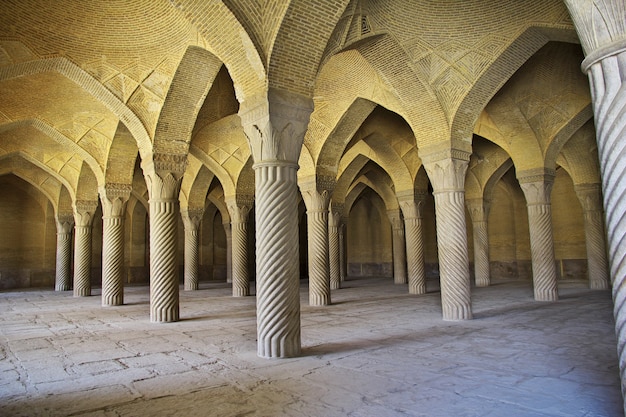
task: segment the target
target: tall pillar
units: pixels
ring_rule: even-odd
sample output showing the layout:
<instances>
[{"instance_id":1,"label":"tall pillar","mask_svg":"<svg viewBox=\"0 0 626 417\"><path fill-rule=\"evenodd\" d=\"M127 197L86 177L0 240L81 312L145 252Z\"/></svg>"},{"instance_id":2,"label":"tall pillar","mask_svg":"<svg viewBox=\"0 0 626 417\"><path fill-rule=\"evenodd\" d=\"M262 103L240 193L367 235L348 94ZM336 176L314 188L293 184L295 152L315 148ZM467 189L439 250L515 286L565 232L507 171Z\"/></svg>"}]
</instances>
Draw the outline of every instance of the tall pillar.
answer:
<instances>
[{"instance_id":1,"label":"tall pillar","mask_svg":"<svg viewBox=\"0 0 626 417\"><path fill-rule=\"evenodd\" d=\"M92 227L94 214L97 207L97 201L87 201L79 200L74 203L75 235L74 264L74 285L73 293L74 297L91 296L91 277L92 243Z\"/></svg>"},{"instance_id":2,"label":"tall pillar","mask_svg":"<svg viewBox=\"0 0 626 417\"><path fill-rule=\"evenodd\" d=\"M309 305L314 306L331 305L329 266L328 213L332 184L317 184L324 182L332 182L317 179L300 186L301 192L307 211L308 245L309 283Z\"/></svg>"},{"instance_id":3,"label":"tall pillar","mask_svg":"<svg viewBox=\"0 0 626 417\"><path fill-rule=\"evenodd\" d=\"M614 312L618 345L618 352L622 385L622 395L626 397L626 224L626 190L623 185L623 178L626 171L623 160L626 150L626 117L624 108L626 101L626 24L624 17L626 10L626 5L623 0L585 1L565 0L580 39L586 57L582 64L582 68L589 76L594 113L602 184L607 235L609 269L613 287Z\"/></svg>"},{"instance_id":4,"label":"tall pillar","mask_svg":"<svg viewBox=\"0 0 626 417\"><path fill-rule=\"evenodd\" d=\"M199 289L199 229L204 213L204 208L189 208L181 210L181 215L184 227L184 291L194 291Z\"/></svg>"},{"instance_id":5,"label":"tall pillar","mask_svg":"<svg viewBox=\"0 0 626 417\"><path fill-rule=\"evenodd\" d=\"M576 184L575 191L580 201L583 210L588 269L589 285L591 289L609 289L608 266L606 254L605 231L603 219L602 200L600 184Z\"/></svg>"},{"instance_id":6,"label":"tall pillar","mask_svg":"<svg viewBox=\"0 0 626 417\"><path fill-rule=\"evenodd\" d=\"M340 258L340 228L341 214L343 210L343 205L333 203L329 209L328 227L329 265L330 289L341 289Z\"/></svg>"},{"instance_id":7,"label":"tall pillar","mask_svg":"<svg viewBox=\"0 0 626 417\"><path fill-rule=\"evenodd\" d=\"M124 291L123 287L124 271L124 219L126 204L131 194L131 185L110 183L100 190L100 196L103 212L103 235L102 258L102 306L115 306L124 304Z\"/></svg>"},{"instance_id":8,"label":"tall pillar","mask_svg":"<svg viewBox=\"0 0 626 417\"><path fill-rule=\"evenodd\" d=\"M186 155L153 154L153 159L144 159L142 166L149 194L150 214L150 318L151 322L173 322L179 320L179 278L177 254L178 239L179 195L180 187L186 164Z\"/></svg>"},{"instance_id":9,"label":"tall pillar","mask_svg":"<svg viewBox=\"0 0 626 417\"><path fill-rule=\"evenodd\" d=\"M259 357L272 358L293 357L301 352L298 231L297 190L297 163L313 105L311 99L300 95L270 88L268 92L247 99L241 105L239 114L250 145L254 161L255 179L257 316L257 352Z\"/></svg>"},{"instance_id":10,"label":"tall pillar","mask_svg":"<svg viewBox=\"0 0 626 417\"><path fill-rule=\"evenodd\" d=\"M529 226L533 278L534 298L538 301L556 301L558 297L557 280L552 229L550 196L554 180L554 173L542 168L536 172L518 172L518 179L525 196L527 205Z\"/></svg>"},{"instance_id":11,"label":"tall pillar","mask_svg":"<svg viewBox=\"0 0 626 417\"><path fill-rule=\"evenodd\" d=\"M409 294L422 294L426 293L426 283L424 265L422 218L423 197L416 200L411 192L411 196L399 197L400 207L402 211L404 218L406 241L406 249L408 280Z\"/></svg>"},{"instance_id":12,"label":"tall pillar","mask_svg":"<svg viewBox=\"0 0 626 417\"><path fill-rule=\"evenodd\" d=\"M253 196L238 195L237 197L230 198L226 201L231 218L232 242L232 293L234 297L248 296L250 293L250 282L248 264L248 216L254 202Z\"/></svg>"},{"instance_id":13,"label":"tall pillar","mask_svg":"<svg viewBox=\"0 0 626 417\"><path fill-rule=\"evenodd\" d=\"M339 244L339 264L340 282L345 282L347 275L346 267L347 269L345 238L345 234L347 221L342 215L340 222L338 230Z\"/></svg>"},{"instance_id":14,"label":"tall pillar","mask_svg":"<svg viewBox=\"0 0 626 417\"><path fill-rule=\"evenodd\" d=\"M480 199L475 199L465 200L472 222L473 229L474 257L475 283L477 287L485 287L490 285L489 241L488 240L488 226L487 222L490 205L488 201Z\"/></svg>"},{"instance_id":15,"label":"tall pillar","mask_svg":"<svg viewBox=\"0 0 626 417\"><path fill-rule=\"evenodd\" d=\"M463 320L472 318L471 303L471 292L464 201L464 182L470 154L469 150L449 149L437 151L421 156L425 168L432 184L435 203L438 252L439 259L443 320Z\"/></svg>"},{"instance_id":16,"label":"tall pillar","mask_svg":"<svg viewBox=\"0 0 626 417\"><path fill-rule=\"evenodd\" d=\"M393 265L393 275L395 284L407 284L407 264L404 228L404 222L402 218L400 210L396 209L397 210L388 210L387 212L389 220L392 226L392 243Z\"/></svg>"},{"instance_id":17,"label":"tall pillar","mask_svg":"<svg viewBox=\"0 0 626 417\"><path fill-rule=\"evenodd\" d=\"M72 239L72 230L74 226L74 218L72 213L58 213L56 220L57 236L56 259L55 291L67 291L71 289L71 261Z\"/></svg>"},{"instance_id":18,"label":"tall pillar","mask_svg":"<svg viewBox=\"0 0 626 417\"><path fill-rule=\"evenodd\" d=\"M232 231L232 227L230 222L223 222L223 226L225 234L226 246L226 283L233 283L233 250Z\"/></svg>"}]
</instances>

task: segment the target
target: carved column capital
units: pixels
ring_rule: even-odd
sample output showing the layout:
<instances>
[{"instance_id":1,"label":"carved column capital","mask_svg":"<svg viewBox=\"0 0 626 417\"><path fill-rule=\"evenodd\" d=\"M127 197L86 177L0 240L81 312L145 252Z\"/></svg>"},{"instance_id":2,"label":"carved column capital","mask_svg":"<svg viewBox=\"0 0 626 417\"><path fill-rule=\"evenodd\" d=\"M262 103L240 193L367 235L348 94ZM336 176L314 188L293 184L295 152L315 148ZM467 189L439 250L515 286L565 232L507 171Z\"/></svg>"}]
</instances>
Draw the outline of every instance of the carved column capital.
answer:
<instances>
[{"instance_id":1,"label":"carved column capital","mask_svg":"<svg viewBox=\"0 0 626 417\"><path fill-rule=\"evenodd\" d=\"M146 181L150 199L156 201L170 201L178 199L182 178L187 165L187 159L186 155L155 153L152 159L147 159L142 162L142 167Z\"/></svg>"},{"instance_id":2,"label":"carved column capital","mask_svg":"<svg viewBox=\"0 0 626 417\"><path fill-rule=\"evenodd\" d=\"M413 196L409 197L399 197L399 202L400 208L405 219L421 219L424 203L423 199L416 200Z\"/></svg>"},{"instance_id":3,"label":"carved column capital","mask_svg":"<svg viewBox=\"0 0 626 417\"><path fill-rule=\"evenodd\" d=\"M522 171L517 174L518 180L526 198L527 205L531 205L550 204L550 196L554 182L555 174L554 170L539 168L541 169Z\"/></svg>"},{"instance_id":4,"label":"carved column capital","mask_svg":"<svg viewBox=\"0 0 626 417\"><path fill-rule=\"evenodd\" d=\"M439 149L441 145L431 149L425 149L420 155L425 169L433 186L434 193L450 191L464 191L465 176L469 163L471 150L450 148Z\"/></svg>"},{"instance_id":5,"label":"carved column capital","mask_svg":"<svg viewBox=\"0 0 626 417\"><path fill-rule=\"evenodd\" d=\"M482 222L487 221L490 209L491 201L485 199L479 198L474 199L469 199L465 200L465 204L472 220L472 222Z\"/></svg>"},{"instance_id":6,"label":"carved column capital","mask_svg":"<svg viewBox=\"0 0 626 417\"><path fill-rule=\"evenodd\" d=\"M393 210L387 210L387 214L390 222L394 230L400 230L404 228L404 224L403 219L401 213L399 209L394 209L396 210L391 209Z\"/></svg>"},{"instance_id":7,"label":"carved column capital","mask_svg":"<svg viewBox=\"0 0 626 417\"><path fill-rule=\"evenodd\" d=\"M289 161L295 164L298 160L305 133L313 110L313 102L311 98L269 87L268 91L247 98L241 105L239 115L250 146L255 163L267 161Z\"/></svg>"},{"instance_id":8,"label":"carved column capital","mask_svg":"<svg viewBox=\"0 0 626 417\"><path fill-rule=\"evenodd\" d=\"M229 213L231 217L231 223L243 223L247 222L249 213L254 205L254 196L252 195L239 194L236 196L226 198L226 202Z\"/></svg>"},{"instance_id":9,"label":"carved column capital","mask_svg":"<svg viewBox=\"0 0 626 417\"><path fill-rule=\"evenodd\" d=\"M579 200L584 211L603 211L602 194L601 189L601 185L598 183L592 183L590 184L576 184L574 187L577 196Z\"/></svg>"},{"instance_id":10,"label":"carved column capital","mask_svg":"<svg viewBox=\"0 0 626 417\"><path fill-rule=\"evenodd\" d=\"M91 226L94 218L94 215L98 205L98 201L84 200L78 200L73 203L75 225L79 227L87 227Z\"/></svg>"},{"instance_id":11,"label":"carved column capital","mask_svg":"<svg viewBox=\"0 0 626 417\"><path fill-rule=\"evenodd\" d=\"M185 230L193 231L198 229L203 218L204 212L204 208L189 208L189 207L185 209L181 209L181 216Z\"/></svg>"},{"instance_id":12,"label":"carved column capital","mask_svg":"<svg viewBox=\"0 0 626 417\"><path fill-rule=\"evenodd\" d=\"M74 226L74 214L70 212L63 212L57 214L56 219L57 233L71 233Z\"/></svg>"},{"instance_id":13,"label":"carved column capital","mask_svg":"<svg viewBox=\"0 0 626 417\"><path fill-rule=\"evenodd\" d=\"M308 212L325 212L328 210L331 196L331 191L324 189L318 189L315 184L306 184L308 185L300 186L301 194Z\"/></svg>"},{"instance_id":14,"label":"carved column capital","mask_svg":"<svg viewBox=\"0 0 626 417\"><path fill-rule=\"evenodd\" d=\"M132 187L130 184L113 183L109 183L99 189L100 200L102 205L103 213L103 218L119 217L123 216L126 205L131 193Z\"/></svg>"}]
</instances>

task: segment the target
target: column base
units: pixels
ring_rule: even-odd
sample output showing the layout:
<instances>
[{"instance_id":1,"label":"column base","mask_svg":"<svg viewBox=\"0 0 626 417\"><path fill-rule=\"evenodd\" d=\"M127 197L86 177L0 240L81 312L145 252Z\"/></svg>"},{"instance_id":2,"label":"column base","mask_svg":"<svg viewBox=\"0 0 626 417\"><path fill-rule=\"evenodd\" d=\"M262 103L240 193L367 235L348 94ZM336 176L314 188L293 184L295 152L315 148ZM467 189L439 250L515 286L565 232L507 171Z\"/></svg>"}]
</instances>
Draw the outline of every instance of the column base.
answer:
<instances>
[{"instance_id":1,"label":"column base","mask_svg":"<svg viewBox=\"0 0 626 417\"><path fill-rule=\"evenodd\" d=\"M330 305L331 303L330 296L320 295L314 294L310 294L309 299L309 305L312 306L323 306Z\"/></svg>"},{"instance_id":2,"label":"column base","mask_svg":"<svg viewBox=\"0 0 626 417\"><path fill-rule=\"evenodd\" d=\"M426 287L425 285L419 285L415 286L409 286L409 294L419 295L424 294L427 292Z\"/></svg>"},{"instance_id":3,"label":"column base","mask_svg":"<svg viewBox=\"0 0 626 417\"><path fill-rule=\"evenodd\" d=\"M162 311L152 311L150 321L153 323L162 323L175 322L179 321L179 310L174 310L168 311L167 309Z\"/></svg>"},{"instance_id":4,"label":"column base","mask_svg":"<svg viewBox=\"0 0 626 417\"><path fill-rule=\"evenodd\" d=\"M451 305L449 306L443 306L442 311L443 309L443 321L453 321L468 320L472 319L471 306L457 306Z\"/></svg>"},{"instance_id":5,"label":"column base","mask_svg":"<svg viewBox=\"0 0 626 417\"><path fill-rule=\"evenodd\" d=\"M555 288L554 290L543 291L539 291L535 290L534 295L535 301L550 302L558 301L558 292Z\"/></svg>"},{"instance_id":6,"label":"column base","mask_svg":"<svg viewBox=\"0 0 626 417\"><path fill-rule=\"evenodd\" d=\"M590 285L589 288L593 290L605 290L610 288L608 284L608 282L603 280L604 281L590 281Z\"/></svg>"}]
</instances>

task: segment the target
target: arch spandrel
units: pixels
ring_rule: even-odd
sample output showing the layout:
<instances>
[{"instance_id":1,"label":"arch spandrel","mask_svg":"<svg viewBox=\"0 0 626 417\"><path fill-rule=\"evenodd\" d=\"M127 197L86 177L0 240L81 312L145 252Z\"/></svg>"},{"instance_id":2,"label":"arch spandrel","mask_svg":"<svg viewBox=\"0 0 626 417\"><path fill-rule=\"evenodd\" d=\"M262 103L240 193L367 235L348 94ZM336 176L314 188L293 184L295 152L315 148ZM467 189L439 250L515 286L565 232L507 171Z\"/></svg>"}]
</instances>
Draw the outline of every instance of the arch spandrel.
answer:
<instances>
[{"instance_id":1,"label":"arch spandrel","mask_svg":"<svg viewBox=\"0 0 626 417\"><path fill-rule=\"evenodd\" d=\"M474 138L473 143L473 152L471 156L466 176L465 189L466 198L482 198L486 197L486 192L487 184L493 180L495 173L499 171L503 165L510 167L512 164L510 155L503 149L494 143L480 138ZM500 176L504 174L503 171Z\"/></svg>"},{"instance_id":2,"label":"arch spandrel","mask_svg":"<svg viewBox=\"0 0 626 417\"><path fill-rule=\"evenodd\" d=\"M574 184L600 184L600 172L595 127L592 120L589 121L574 133L561 150L556 160L557 164L563 166L568 172Z\"/></svg>"}]
</instances>

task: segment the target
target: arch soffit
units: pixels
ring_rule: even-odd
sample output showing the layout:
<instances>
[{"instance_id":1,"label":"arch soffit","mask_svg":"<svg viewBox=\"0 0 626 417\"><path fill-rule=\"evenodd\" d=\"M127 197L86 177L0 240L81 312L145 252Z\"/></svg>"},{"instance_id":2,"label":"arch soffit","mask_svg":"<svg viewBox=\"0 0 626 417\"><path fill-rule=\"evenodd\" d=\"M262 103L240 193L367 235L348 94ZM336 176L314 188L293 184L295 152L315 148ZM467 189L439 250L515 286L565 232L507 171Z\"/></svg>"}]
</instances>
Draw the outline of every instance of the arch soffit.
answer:
<instances>
[{"instance_id":1,"label":"arch soffit","mask_svg":"<svg viewBox=\"0 0 626 417\"><path fill-rule=\"evenodd\" d=\"M557 163L565 168L568 172L574 184L592 184L601 183L597 144L595 137L595 127L592 119L575 132L563 147L557 159Z\"/></svg>"},{"instance_id":2,"label":"arch soffit","mask_svg":"<svg viewBox=\"0 0 626 417\"><path fill-rule=\"evenodd\" d=\"M19 155L15 154L13 155L0 157L0 176L12 174L28 183L35 189L39 191L50 203L56 213L58 213L59 203L58 199L60 195L62 184L53 177L49 177L42 181L42 177L47 177L47 173L39 167L28 160ZM21 158L22 163L18 162Z\"/></svg>"},{"instance_id":3,"label":"arch soffit","mask_svg":"<svg viewBox=\"0 0 626 417\"><path fill-rule=\"evenodd\" d=\"M105 105L121 122L125 124L137 143L142 159L152 152L152 141L143 123L136 114L103 85L82 69L67 59L59 57L26 62L0 68L0 82L18 77L53 71L59 73L80 86L91 96Z\"/></svg>"},{"instance_id":4,"label":"arch soffit","mask_svg":"<svg viewBox=\"0 0 626 417\"><path fill-rule=\"evenodd\" d=\"M110 147L106 165L105 178L107 184L113 183L124 184L132 184L135 166L138 153L136 142L124 124L120 122L117 129Z\"/></svg>"},{"instance_id":5,"label":"arch soffit","mask_svg":"<svg viewBox=\"0 0 626 417\"><path fill-rule=\"evenodd\" d=\"M452 140L466 141L471 140L471 134L483 110L494 96L516 72L519 68L550 40L567 40L576 39L575 28L564 28L559 24L548 26L541 26L530 25L524 28L492 62L476 80L455 111L451 124L451 130Z\"/></svg>"},{"instance_id":6,"label":"arch soffit","mask_svg":"<svg viewBox=\"0 0 626 417\"><path fill-rule=\"evenodd\" d=\"M224 195L234 195L236 190L235 185L229 173L219 163L209 156L202 150L192 144L189 148L189 156L192 156L204 164L217 178L224 190Z\"/></svg>"},{"instance_id":7,"label":"arch soffit","mask_svg":"<svg viewBox=\"0 0 626 417\"><path fill-rule=\"evenodd\" d=\"M394 210L400 208L397 199L393 190L385 181L381 181L381 176L370 172L366 174L359 176L355 181L348 192L349 195L352 188L361 183L372 189L385 203L386 210Z\"/></svg>"}]
</instances>

